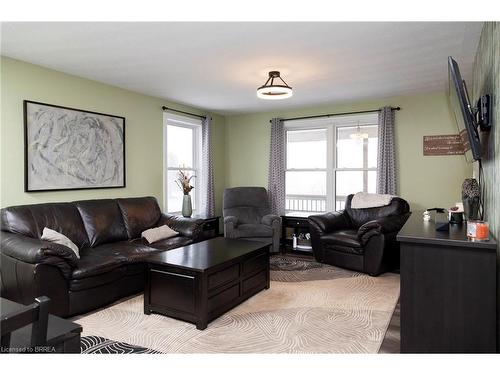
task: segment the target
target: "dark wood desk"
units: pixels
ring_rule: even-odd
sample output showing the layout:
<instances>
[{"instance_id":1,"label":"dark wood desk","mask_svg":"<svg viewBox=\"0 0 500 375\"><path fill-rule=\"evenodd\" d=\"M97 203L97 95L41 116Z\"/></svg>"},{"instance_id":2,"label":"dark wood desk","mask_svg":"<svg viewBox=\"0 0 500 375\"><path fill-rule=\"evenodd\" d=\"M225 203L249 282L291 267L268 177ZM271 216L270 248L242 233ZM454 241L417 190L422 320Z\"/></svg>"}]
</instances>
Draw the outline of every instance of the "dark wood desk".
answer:
<instances>
[{"instance_id":1,"label":"dark wood desk","mask_svg":"<svg viewBox=\"0 0 500 375\"><path fill-rule=\"evenodd\" d=\"M435 222L424 222L420 211L411 216L397 236L401 246L401 261L400 265L401 283L401 353L496 353L496 242L492 240L485 242L473 242L466 239L466 225L450 225L450 232L435 231Z\"/></svg>"},{"instance_id":2,"label":"dark wood desk","mask_svg":"<svg viewBox=\"0 0 500 375\"><path fill-rule=\"evenodd\" d=\"M144 295L144 314L150 314L156 312L179 319L195 323L197 328L201 330L206 328L209 322L264 289L268 289L270 285L269 250L270 243L217 237L216 238L175 249L155 254L147 258L148 266L147 279Z\"/></svg>"},{"instance_id":3,"label":"dark wood desk","mask_svg":"<svg viewBox=\"0 0 500 375\"><path fill-rule=\"evenodd\" d=\"M80 336L83 328L77 324L53 315L49 315L47 338L47 347L37 348L37 352L29 348L31 336L31 324L12 333L11 340L11 351L15 353L81 353L80 342ZM23 305L0 297L0 315L18 311Z\"/></svg>"}]
</instances>

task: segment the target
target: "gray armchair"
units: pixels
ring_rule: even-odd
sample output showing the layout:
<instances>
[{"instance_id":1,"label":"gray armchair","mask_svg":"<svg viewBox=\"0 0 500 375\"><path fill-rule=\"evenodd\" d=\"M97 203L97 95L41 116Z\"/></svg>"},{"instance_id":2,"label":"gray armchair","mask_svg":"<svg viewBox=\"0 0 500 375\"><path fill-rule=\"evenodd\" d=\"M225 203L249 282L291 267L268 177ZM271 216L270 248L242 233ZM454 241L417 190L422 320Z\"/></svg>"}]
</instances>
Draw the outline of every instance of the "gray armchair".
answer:
<instances>
[{"instance_id":1,"label":"gray armchair","mask_svg":"<svg viewBox=\"0 0 500 375\"><path fill-rule=\"evenodd\" d=\"M237 187L225 189L223 196L224 234L226 238L236 238L266 242L272 242L271 252L279 252L281 221L280 216L271 214L266 188L260 187Z\"/></svg>"}]
</instances>

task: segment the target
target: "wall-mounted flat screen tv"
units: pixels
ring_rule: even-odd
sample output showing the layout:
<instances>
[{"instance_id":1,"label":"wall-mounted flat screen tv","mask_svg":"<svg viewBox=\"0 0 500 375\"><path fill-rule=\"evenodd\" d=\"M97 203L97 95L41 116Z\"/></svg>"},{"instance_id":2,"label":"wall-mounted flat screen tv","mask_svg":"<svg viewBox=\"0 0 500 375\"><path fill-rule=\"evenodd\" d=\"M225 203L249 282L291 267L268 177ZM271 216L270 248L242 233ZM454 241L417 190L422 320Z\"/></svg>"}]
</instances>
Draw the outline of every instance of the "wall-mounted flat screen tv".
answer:
<instances>
[{"instance_id":1,"label":"wall-mounted flat screen tv","mask_svg":"<svg viewBox=\"0 0 500 375\"><path fill-rule=\"evenodd\" d=\"M449 77L448 96L450 109L455 118L464 147L466 160L470 162L481 159L481 148L477 125L475 120L467 93L465 82L462 78L460 72L457 62L450 56L448 59Z\"/></svg>"}]
</instances>

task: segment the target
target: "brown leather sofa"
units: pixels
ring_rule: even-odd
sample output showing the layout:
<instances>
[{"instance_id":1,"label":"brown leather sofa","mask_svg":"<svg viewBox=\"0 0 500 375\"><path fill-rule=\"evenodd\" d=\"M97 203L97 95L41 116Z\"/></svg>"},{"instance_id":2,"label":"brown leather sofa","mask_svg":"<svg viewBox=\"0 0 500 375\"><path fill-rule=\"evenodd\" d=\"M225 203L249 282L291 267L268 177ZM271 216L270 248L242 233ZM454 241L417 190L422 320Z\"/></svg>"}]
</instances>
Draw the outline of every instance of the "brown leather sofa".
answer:
<instances>
[{"instance_id":1,"label":"brown leather sofa","mask_svg":"<svg viewBox=\"0 0 500 375\"><path fill-rule=\"evenodd\" d=\"M396 239L396 235L411 214L409 204L405 200L398 197L393 198L389 205L380 207L357 209L351 208L352 194L347 197L344 210L309 216L308 218L314 255L317 261L365 273L374 276L399 268L399 245Z\"/></svg>"},{"instance_id":2,"label":"brown leather sofa","mask_svg":"<svg viewBox=\"0 0 500 375\"><path fill-rule=\"evenodd\" d=\"M66 203L51 203L8 207L1 210L0 275L1 296L20 303L29 304L38 296L43 295L51 299L50 312L63 317L75 315L90 311L126 296L139 292L144 289L145 267L144 258L151 254L183 246L200 240L203 221L162 214L155 197L134 198L89 200ZM148 245L140 236L142 231L165 224L179 232L178 236ZM39 239L45 227L58 231L72 240L80 248L80 259L67 247Z\"/></svg>"}]
</instances>

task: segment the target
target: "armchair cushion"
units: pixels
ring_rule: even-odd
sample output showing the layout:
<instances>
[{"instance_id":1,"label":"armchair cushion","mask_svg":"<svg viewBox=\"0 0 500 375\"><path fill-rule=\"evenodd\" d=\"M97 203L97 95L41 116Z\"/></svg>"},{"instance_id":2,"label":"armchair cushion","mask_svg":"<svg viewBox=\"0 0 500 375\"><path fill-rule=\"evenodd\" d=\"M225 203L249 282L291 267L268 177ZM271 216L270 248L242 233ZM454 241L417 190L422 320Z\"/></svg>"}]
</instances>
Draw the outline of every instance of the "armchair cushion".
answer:
<instances>
[{"instance_id":1,"label":"armchair cushion","mask_svg":"<svg viewBox=\"0 0 500 375\"><path fill-rule=\"evenodd\" d=\"M267 225L259 224L239 224L234 230L235 238L250 237L273 237L273 228Z\"/></svg>"},{"instance_id":2,"label":"armchair cushion","mask_svg":"<svg viewBox=\"0 0 500 375\"><path fill-rule=\"evenodd\" d=\"M339 230L321 236L321 240L324 244L331 245L338 245L348 247L361 248L362 246L358 238L357 231L355 230Z\"/></svg>"}]
</instances>

